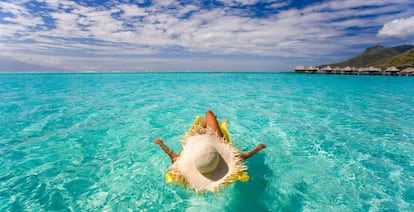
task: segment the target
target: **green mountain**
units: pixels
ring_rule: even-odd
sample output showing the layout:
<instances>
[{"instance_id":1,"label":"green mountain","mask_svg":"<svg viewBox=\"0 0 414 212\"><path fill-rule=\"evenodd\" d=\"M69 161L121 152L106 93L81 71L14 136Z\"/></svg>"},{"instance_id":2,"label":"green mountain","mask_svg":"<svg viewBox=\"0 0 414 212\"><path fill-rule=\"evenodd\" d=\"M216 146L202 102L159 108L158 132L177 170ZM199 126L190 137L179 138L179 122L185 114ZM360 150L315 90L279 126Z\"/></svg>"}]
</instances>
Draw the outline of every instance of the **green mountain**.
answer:
<instances>
[{"instance_id":1,"label":"green mountain","mask_svg":"<svg viewBox=\"0 0 414 212\"><path fill-rule=\"evenodd\" d=\"M380 45L378 45L366 49L365 51L358 55L345 61L333 64L329 64L329 66L333 67L337 66L341 67L352 66L356 67L377 66L383 68L383 69L389 67L388 65L399 67L403 67L404 68L410 66L414 60L413 53L406 53L414 50L414 45L402 45L389 48L386 48ZM323 67L327 65L323 65L318 67Z\"/></svg>"},{"instance_id":2,"label":"green mountain","mask_svg":"<svg viewBox=\"0 0 414 212\"><path fill-rule=\"evenodd\" d=\"M411 49L403 53L393 57L384 59L377 61L374 63L370 64L370 65L378 67L384 70L389 67L394 66L401 70L407 67L414 67L414 48Z\"/></svg>"}]
</instances>

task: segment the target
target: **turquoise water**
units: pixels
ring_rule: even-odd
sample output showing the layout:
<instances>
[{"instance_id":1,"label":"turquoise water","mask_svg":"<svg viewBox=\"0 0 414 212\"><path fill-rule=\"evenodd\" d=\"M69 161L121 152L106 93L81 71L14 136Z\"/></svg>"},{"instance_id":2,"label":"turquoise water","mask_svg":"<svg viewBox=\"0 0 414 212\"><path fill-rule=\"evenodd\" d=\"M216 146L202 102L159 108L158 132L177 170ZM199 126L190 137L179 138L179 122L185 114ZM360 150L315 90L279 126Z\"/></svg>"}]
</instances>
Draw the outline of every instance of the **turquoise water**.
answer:
<instances>
[{"instance_id":1,"label":"turquoise water","mask_svg":"<svg viewBox=\"0 0 414 212\"><path fill-rule=\"evenodd\" d=\"M172 211L304 211L414 211L414 77L338 76L281 73L124 73L120 74L0 74L0 211L49 211L53 210L70 211L123 211L127 210ZM221 193L198 194L176 185L166 185L164 175L171 162L153 142L153 138L160 138L177 152L181 149L179 138L189 127L196 115L205 113L209 109L214 111L219 119L230 119L229 129L236 146L245 152L263 142L267 148L248 160L250 180L246 183L239 182L222 189Z\"/></svg>"}]
</instances>

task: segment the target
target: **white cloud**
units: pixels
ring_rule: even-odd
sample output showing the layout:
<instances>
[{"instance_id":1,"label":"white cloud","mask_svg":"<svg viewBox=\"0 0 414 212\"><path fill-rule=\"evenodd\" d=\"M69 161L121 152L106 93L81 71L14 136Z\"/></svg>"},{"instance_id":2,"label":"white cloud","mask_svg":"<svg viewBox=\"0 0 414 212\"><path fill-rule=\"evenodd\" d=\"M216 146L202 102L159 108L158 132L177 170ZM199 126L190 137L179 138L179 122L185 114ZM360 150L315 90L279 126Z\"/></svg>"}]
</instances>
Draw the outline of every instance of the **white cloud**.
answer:
<instances>
[{"instance_id":1,"label":"white cloud","mask_svg":"<svg viewBox=\"0 0 414 212\"><path fill-rule=\"evenodd\" d=\"M5 13L10 13L15 16L22 15L27 15L29 14L26 9L18 4L9 2L0 2L0 11L4 12Z\"/></svg>"},{"instance_id":2,"label":"white cloud","mask_svg":"<svg viewBox=\"0 0 414 212\"><path fill-rule=\"evenodd\" d=\"M414 36L414 16L407 18L396 19L386 23L381 29L378 33L378 36L387 37L401 37Z\"/></svg>"},{"instance_id":3,"label":"white cloud","mask_svg":"<svg viewBox=\"0 0 414 212\"><path fill-rule=\"evenodd\" d=\"M221 0L221 2L227 5L253 5L259 2L261 2L261 0Z\"/></svg>"},{"instance_id":4,"label":"white cloud","mask_svg":"<svg viewBox=\"0 0 414 212\"><path fill-rule=\"evenodd\" d=\"M137 7L136 5L135 5L122 4L117 7L119 8L123 11L124 15L124 16L129 17L143 16L147 16L148 14L145 10L145 9Z\"/></svg>"},{"instance_id":5,"label":"white cloud","mask_svg":"<svg viewBox=\"0 0 414 212\"><path fill-rule=\"evenodd\" d=\"M329 9L334 10L338 10L357 9L357 12L359 8L363 9L365 6L367 10L375 9L375 7L378 7L390 5L397 5L406 4L409 2L406 0L380 0L382 1L374 0L363 0L365 1L357 0L343 0L341 1L329 1L317 4L314 5L304 9L306 10L304 11L310 11L315 10L320 11Z\"/></svg>"},{"instance_id":6,"label":"white cloud","mask_svg":"<svg viewBox=\"0 0 414 212\"><path fill-rule=\"evenodd\" d=\"M33 26L40 25L44 24L43 19L40 17L26 17L18 16L18 17L11 18L13 17L7 17L3 18L4 21L9 22L15 23L15 24L23 26Z\"/></svg>"},{"instance_id":7,"label":"white cloud","mask_svg":"<svg viewBox=\"0 0 414 212\"><path fill-rule=\"evenodd\" d=\"M0 2L0 11L6 14L11 14L11 16L6 16L2 19L7 25L0 24L0 28L4 28L0 34L0 39L2 34L5 36L10 36L18 32L23 32L26 30L32 32L33 30L27 27L33 27L44 24L42 17L36 17L29 13L27 9L17 4L6 2Z\"/></svg>"},{"instance_id":8,"label":"white cloud","mask_svg":"<svg viewBox=\"0 0 414 212\"><path fill-rule=\"evenodd\" d=\"M70 37L79 33L78 26L78 15L71 13L58 12L50 13L51 17L55 20L56 25L56 29L50 31L50 35L61 37Z\"/></svg>"},{"instance_id":9,"label":"white cloud","mask_svg":"<svg viewBox=\"0 0 414 212\"><path fill-rule=\"evenodd\" d=\"M61 2L62 4L63 2L59 0L45 0L44 1L48 6L49 8L54 9L58 9ZM41 1L39 2L43 2L43 0ZM66 1L65 3L67 3Z\"/></svg>"},{"instance_id":10,"label":"white cloud","mask_svg":"<svg viewBox=\"0 0 414 212\"><path fill-rule=\"evenodd\" d=\"M3 36L5 38L9 37L13 37L17 31L22 31L26 29L24 26L18 25L1 25L0 23L0 40Z\"/></svg>"},{"instance_id":11,"label":"white cloud","mask_svg":"<svg viewBox=\"0 0 414 212\"><path fill-rule=\"evenodd\" d=\"M287 1L283 1L281 2L277 2L273 3L268 7L275 8L279 8L284 7L289 5L289 2Z\"/></svg>"}]
</instances>

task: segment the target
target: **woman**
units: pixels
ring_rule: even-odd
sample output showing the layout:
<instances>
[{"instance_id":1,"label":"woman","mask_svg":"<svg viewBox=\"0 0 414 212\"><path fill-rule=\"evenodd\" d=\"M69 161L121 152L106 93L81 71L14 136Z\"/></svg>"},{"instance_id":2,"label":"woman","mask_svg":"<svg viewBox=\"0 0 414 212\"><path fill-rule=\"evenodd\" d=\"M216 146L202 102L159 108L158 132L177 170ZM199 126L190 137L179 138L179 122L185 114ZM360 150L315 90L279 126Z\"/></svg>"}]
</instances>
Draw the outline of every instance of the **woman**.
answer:
<instances>
[{"instance_id":1,"label":"woman","mask_svg":"<svg viewBox=\"0 0 414 212\"><path fill-rule=\"evenodd\" d=\"M212 111L207 111L204 120L201 121L186 134L183 138L183 148L180 154L176 154L165 145L162 140L158 139L154 140L170 158L172 162L172 166L167 173L167 182L177 182L188 186L198 191L206 190L209 191L218 191L221 185L225 185L230 184L237 180L245 181L248 180L248 174L243 171L248 168L241 162L252 156L261 150L265 148L265 144L259 144L255 149L243 154L233 147L232 143L229 139L227 128L220 125Z\"/></svg>"}]
</instances>

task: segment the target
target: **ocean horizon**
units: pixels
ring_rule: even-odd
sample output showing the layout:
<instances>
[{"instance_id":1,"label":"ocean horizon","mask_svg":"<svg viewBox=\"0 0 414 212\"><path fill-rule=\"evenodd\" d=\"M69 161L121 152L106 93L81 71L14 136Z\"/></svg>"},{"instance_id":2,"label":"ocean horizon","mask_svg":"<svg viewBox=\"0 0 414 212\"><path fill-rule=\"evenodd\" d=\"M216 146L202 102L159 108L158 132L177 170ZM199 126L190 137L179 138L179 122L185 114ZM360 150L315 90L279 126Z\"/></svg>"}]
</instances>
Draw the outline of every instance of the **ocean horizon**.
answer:
<instances>
[{"instance_id":1,"label":"ocean horizon","mask_svg":"<svg viewBox=\"0 0 414 212\"><path fill-rule=\"evenodd\" d=\"M96 73L101 74L134 74L157 73L264 73L262 74L269 73L286 73L301 74L305 74L303 73L297 73L292 70L290 71L276 71L278 70L272 71L233 71L211 70L201 70L197 71L193 70L147 70L143 71L0 71L0 74L92 74Z\"/></svg>"},{"instance_id":2,"label":"ocean horizon","mask_svg":"<svg viewBox=\"0 0 414 212\"><path fill-rule=\"evenodd\" d=\"M414 108L413 77L299 74L292 72L155 72L0 73L0 77L0 192L0 211L123 211L128 210L159 211L404 211L414 211ZM197 193L179 185L165 184L165 173L171 165L170 160L152 140L160 138L177 153L181 150L180 138L186 132L197 115L202 115L208 110L212 110L219 120L229 120L229 131L235 146L244 153L262 142L268 147L246 161L250 180L223 187L220 193Z\"/></svg>"}]
</instances>

